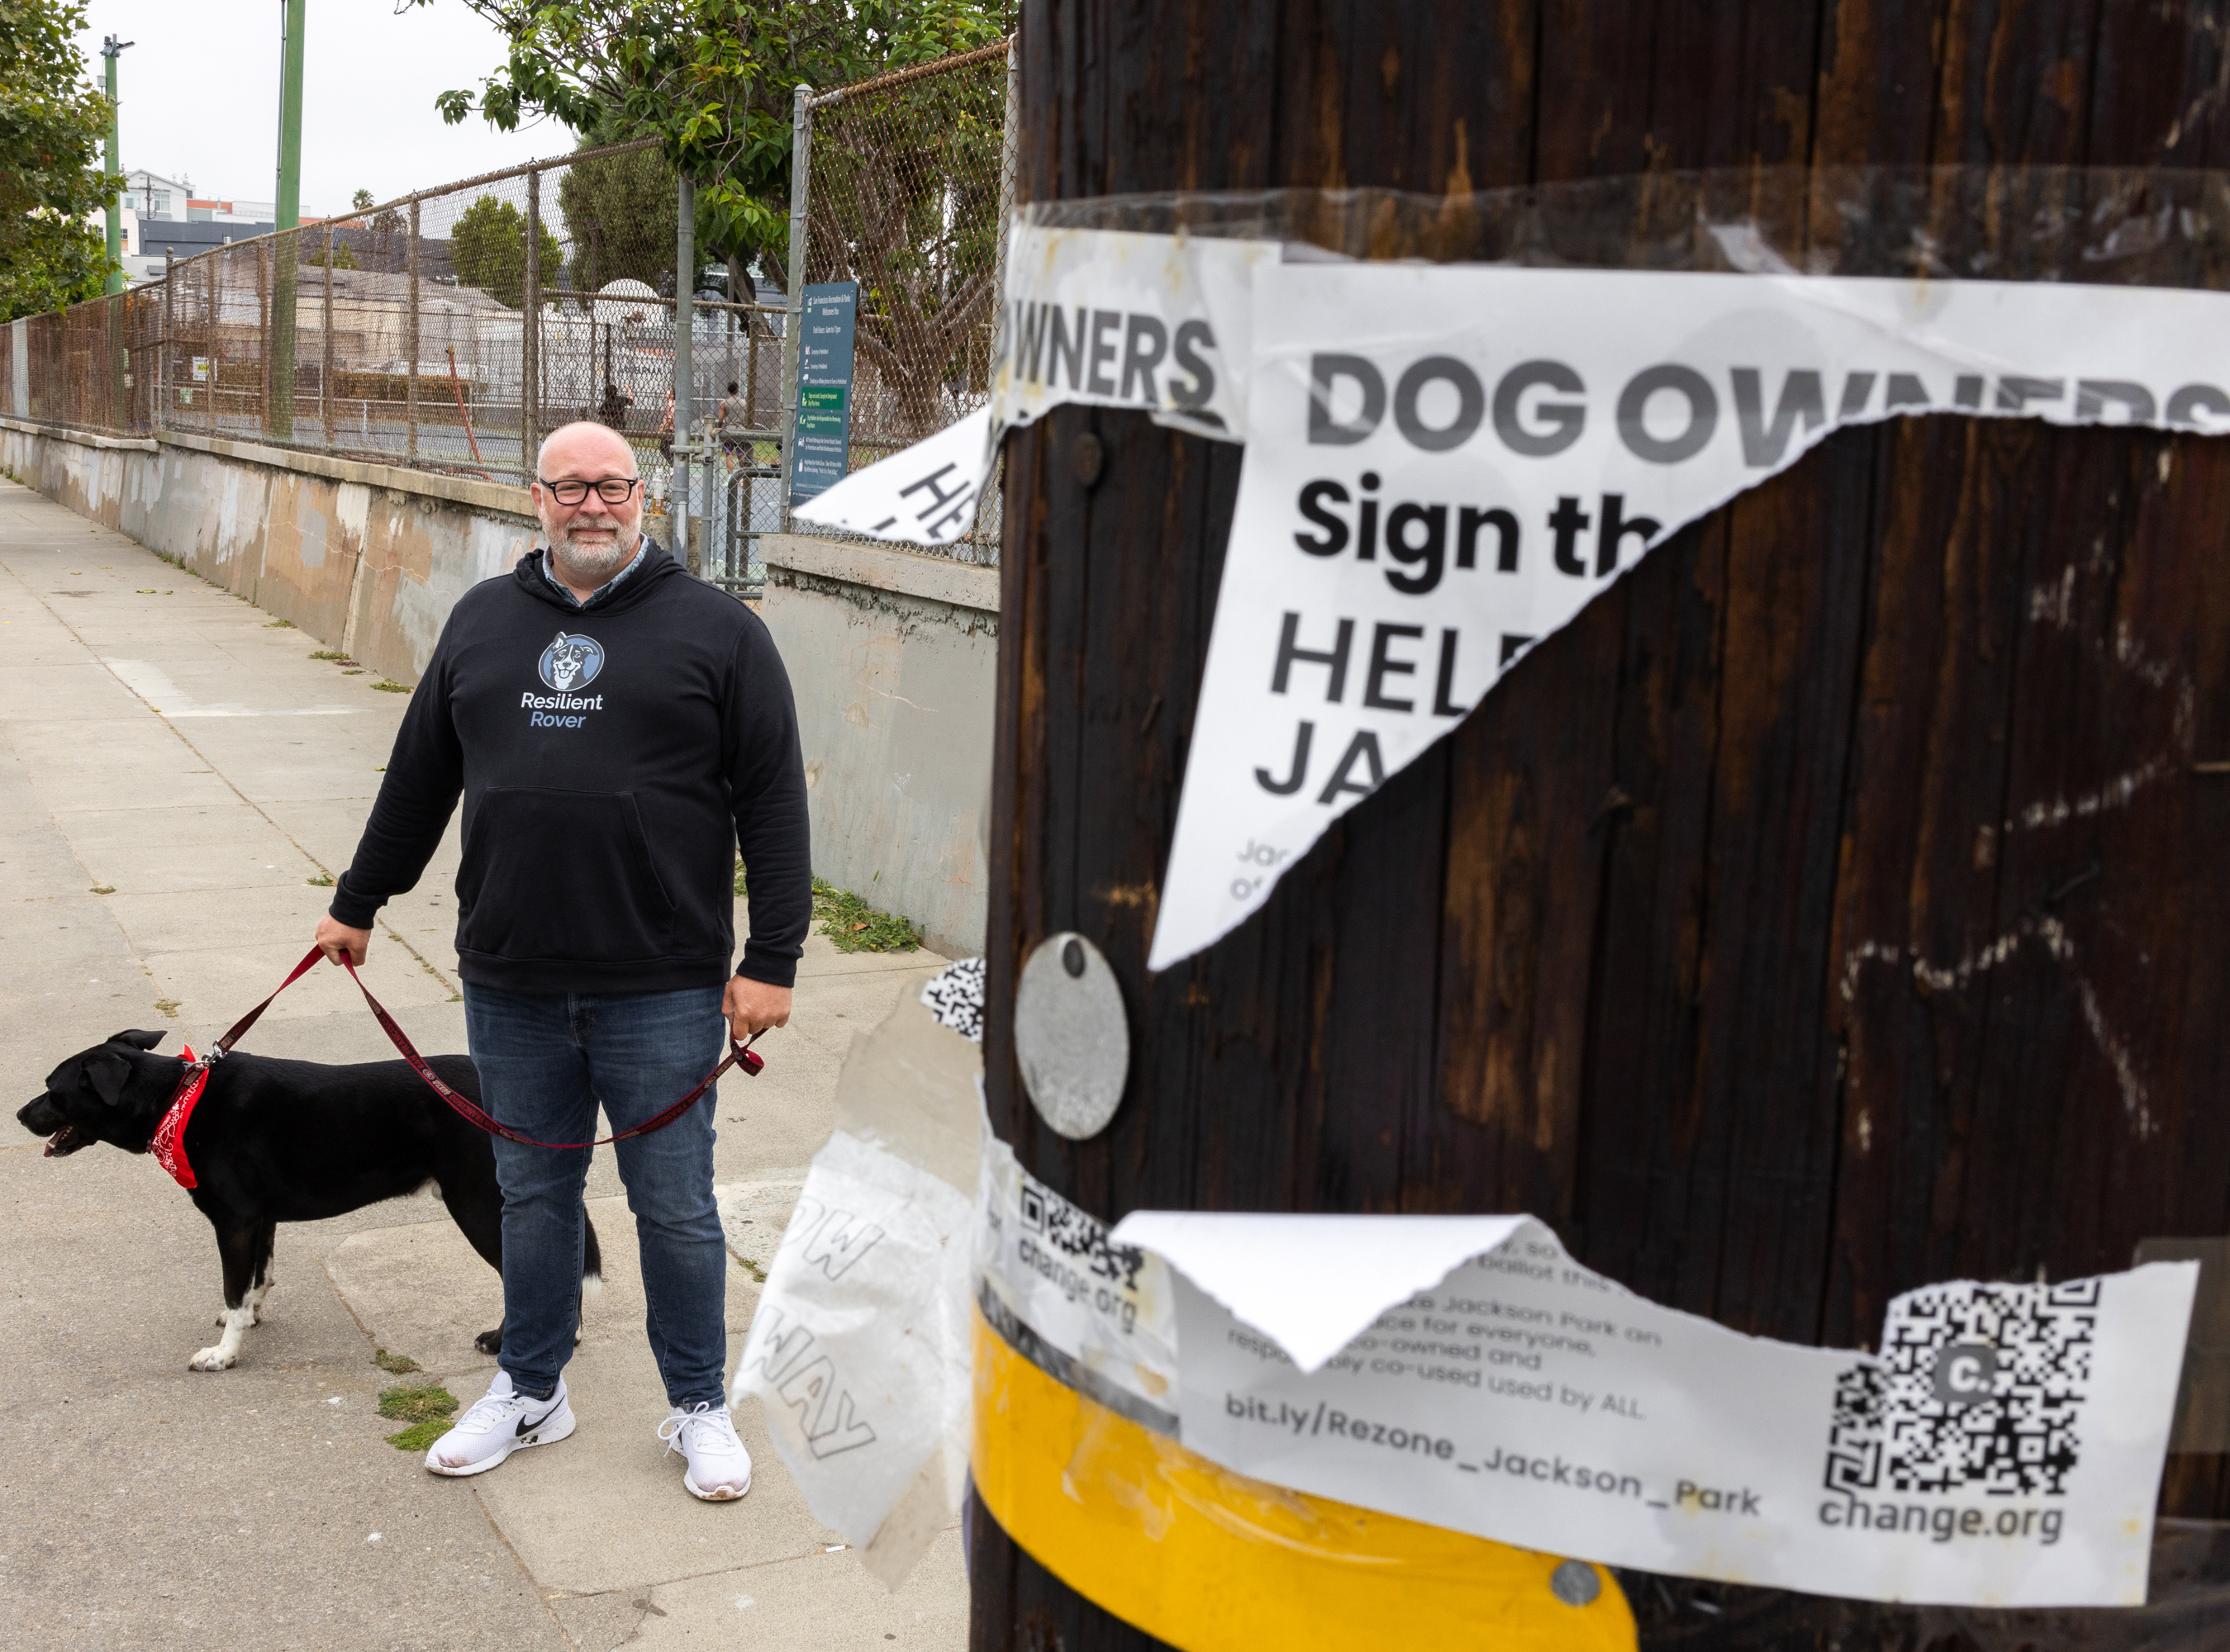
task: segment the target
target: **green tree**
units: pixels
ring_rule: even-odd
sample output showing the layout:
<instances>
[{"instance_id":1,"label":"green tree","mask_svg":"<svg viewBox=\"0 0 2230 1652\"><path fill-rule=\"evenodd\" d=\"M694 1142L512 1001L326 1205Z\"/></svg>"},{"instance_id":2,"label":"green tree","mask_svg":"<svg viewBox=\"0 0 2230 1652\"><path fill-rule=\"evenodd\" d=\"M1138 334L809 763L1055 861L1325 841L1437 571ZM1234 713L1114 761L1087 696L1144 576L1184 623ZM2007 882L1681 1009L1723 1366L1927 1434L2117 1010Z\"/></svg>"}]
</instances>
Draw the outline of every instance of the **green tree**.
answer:
<instances>
[{"instance_id":1,"label":"green tree","mask_svg":"<svg viewBox=\"0 0 2230 1652\"><path fill-rule=\"evenodd\" d=\"M676 246L677 178L670 162L655 149L577 161L567 168L558 183L558 202L571 241L570 280L577 290L591 292L620 278L641 280L655 290L672 275Z\"/></svg>"},{"instance_id":2,"label":"green tree","mask_svg":"<svg viewBox=\"0 0 2230 1652\"><path fill-rule=\"evenodd\" d=\"M336 269L353 270L359 267L358 260L351 247L345 242L337 240L333 247L332 267ZM323 267L326 260L325 245L319 241L304 254L301 262L306 265Z\"/></svg>"},{"instance_id":3,"label":"green tree","mask_svg":"<svg viewBox=\"0 0 2230 1652\"><path fill-rule=\"evenodd\" d=\"M474 200L454 222L450 230L451 262L461 284L482 289L499 303L515 309L522 306L525 274L525 229L524 217L516 204L485 195ZM544 226L539 230L539 267L542 284L555 286L562 270L563 250L556 237Z\"/></svg>"},{"instance_id":4,"label":"green tree","mask_svg":"<svg viewBox=\"0 0 2230 1652\"><path fill-rule=\"evenodd\" d=\"M110 269L103 232L84 221L115 197L124 181L100 170L100 149L113 112L106 98L87 84L87 66L72 39L84 23L86 7L77 0L0 0L0 321L61 306L100 294Z\"/></svg>"},{"instance_id":5,"label":"green tree","mask_svg":"<svg viewBox=\"0 0 2230 1652\"><path fill-rule=\"evenodd\" d=\"M446 120L460 123L475 111L505 131L533 115L551 114L594 144L657 137L668 165L698 182L698 244L708 260L725 260L738 274L757 256L780 262L786 248L792 88L800 81L828 87L992 42L1011 31L1014 0L846 0L846 3L814 3L809 0L463 0L511 42L507 60L478 92L447 91L436 101Z\"/></svg>"}]
</instances>

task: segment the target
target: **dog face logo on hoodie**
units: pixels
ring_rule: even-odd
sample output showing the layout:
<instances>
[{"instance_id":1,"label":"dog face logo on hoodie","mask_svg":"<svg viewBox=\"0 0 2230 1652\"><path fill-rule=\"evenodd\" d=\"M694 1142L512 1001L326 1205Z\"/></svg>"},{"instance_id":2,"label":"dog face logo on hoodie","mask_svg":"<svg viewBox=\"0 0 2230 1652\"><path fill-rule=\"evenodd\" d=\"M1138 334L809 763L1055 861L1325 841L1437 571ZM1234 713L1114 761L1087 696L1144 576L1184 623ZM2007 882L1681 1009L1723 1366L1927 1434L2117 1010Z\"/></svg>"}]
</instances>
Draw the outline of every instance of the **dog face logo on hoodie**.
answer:
<instances>
[{"instance_id":1,"label":"dog face logo on hoodie","mask_svg":"<svg viewBox=\"0 0 2230 1652\"><path fill-rule=\"evenodd\" d=\"M570 635L561 631L540 656L538 667L542 682L553 690L562 693L582 689L596 678L604 663L604 651L596 640L583 635Z\"/></svg>"}]
</instances>

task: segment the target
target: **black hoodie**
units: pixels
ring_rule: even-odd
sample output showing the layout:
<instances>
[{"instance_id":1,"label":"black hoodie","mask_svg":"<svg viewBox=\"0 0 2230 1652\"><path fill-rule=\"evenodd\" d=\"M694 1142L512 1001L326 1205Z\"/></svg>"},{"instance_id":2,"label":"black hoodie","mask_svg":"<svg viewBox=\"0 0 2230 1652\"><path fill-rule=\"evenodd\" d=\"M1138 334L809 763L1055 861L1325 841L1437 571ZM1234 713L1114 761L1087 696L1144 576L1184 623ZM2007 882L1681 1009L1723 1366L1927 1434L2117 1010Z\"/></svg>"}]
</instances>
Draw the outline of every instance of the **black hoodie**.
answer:
<instances>
[{"instance_id":1,"label":"black hoodie","mask_svg":"<svg viewBox=\"0 0 2230 1652\"><path fill-rule=\"evenodd\" d=\"M454 606L408 708L374 809L330 910L342 924L368 929L384 901L415 886L463 794L463 850L456 884L460 973L468 984L512 991L637 993L721 984L733 959L733 864L738 842L749 871L750 936L738 974L789 987L810 916L810 876L805 790L791 686L767 630L753 611L693 577L647 539L642 560L600 601L577 608L544 575L545 550L469 590Z\"/></svg>"}]
</instances>

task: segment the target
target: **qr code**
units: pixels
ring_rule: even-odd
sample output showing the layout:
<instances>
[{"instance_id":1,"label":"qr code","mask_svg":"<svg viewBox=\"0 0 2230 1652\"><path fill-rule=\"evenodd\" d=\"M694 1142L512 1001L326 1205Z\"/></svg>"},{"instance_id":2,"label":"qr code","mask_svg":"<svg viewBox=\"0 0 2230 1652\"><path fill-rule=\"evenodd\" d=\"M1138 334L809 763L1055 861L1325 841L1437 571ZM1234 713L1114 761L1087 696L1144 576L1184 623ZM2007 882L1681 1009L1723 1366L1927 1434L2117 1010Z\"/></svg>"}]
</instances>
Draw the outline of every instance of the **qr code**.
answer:
<instances>
[{"instance_id":1,"label":"qr code","mask_svg":"<svg viewBox=\"0 0 2230 1652\"><path fill-rule=\"evenodd\" d=\"M955 961L928 981L923 987L920 1001L930 1009L935 1020L974 1042L982 1042L986 961L977 957Z\"/></svg>"},{"instance_id":2,"label":"qr code","mask_svg":"<svg viewBox=\"0 0 2230 1652\"><path fill-rule=\"evenodd\" d=\"M1041 1237L1045 1244L1098 1277L1125 1289L1134 1289L1144 1259L1142 1249L1109 1243L1107 1226L1031 1178L1024 1181L1020 1191L1020 1208L1023 1228Z\"/></svg>"},{"instance_id":3,"label":"qr code","mask_svg":"<svg viewBox=\"0 0 2230 1652\"><path fill-rule=\"evenodd\" d=\"M2093 1279L2054 1285L1948 1284L1910 1293L1892 1305L1879 1357L1848 1369L1839 1377L1830 1426L1825 1482L1832 1490L1917 1493L1973 1490L1996 1496L2062 1494L2079 1457L2079 1417L2088 1392L2102 1281Z\"/></svg>"}]
</instances>

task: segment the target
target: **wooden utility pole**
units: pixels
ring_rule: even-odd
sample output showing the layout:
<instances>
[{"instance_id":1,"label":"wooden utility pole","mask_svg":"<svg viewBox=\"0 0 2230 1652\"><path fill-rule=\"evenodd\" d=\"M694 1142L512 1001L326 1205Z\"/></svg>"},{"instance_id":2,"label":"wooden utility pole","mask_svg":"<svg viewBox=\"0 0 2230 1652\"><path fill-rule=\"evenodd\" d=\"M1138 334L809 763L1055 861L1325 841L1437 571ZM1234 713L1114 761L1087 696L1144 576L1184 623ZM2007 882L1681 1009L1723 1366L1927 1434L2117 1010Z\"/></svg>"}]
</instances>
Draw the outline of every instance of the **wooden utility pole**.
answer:
<instances>
[{"instance_id":1,"label":"wooden utility pole","mask_svg":"<svg viewBox=\"0 0 2230 1652\"><path fill-rule=\"evenodd\" d=\"M1234 935L1159 977L1145 971L1240 466L1240 449L1156 428L1143 415L1067 408L1009 439L984 1062L992 1126L1036 1176L1109 1221L1133 1209L1536 1213L1587 1263L1655 1301L1798 1343L1869 1344L1892 1294L1948 1278L2055 1279L2124 1268L2145 1237L2230 1233L2230 1113L2216 1096L2230 1048L2230 582L2221 578L2230 442L2194 436L1932 416L1851 429L1666 543L1528 659L1453 735L1345 817ZM1982 8L1961 3L1669 0L1647 7L1511 0L1324 8L1260 0L1028 0L1021 29L1022 196L1039 201L1156 191L1383 186L1441 197L1454 215L1483 190L1701 168L2202 166L2230 143L2220 5ZM1127 1092L1110 1128L1080 1144L1054 1135L1031 1109L1012 1051L1013 993L1030 948L1067 929L1100 946L1123 983L1133 1046ZM976 1652L1093 1652L1151 1644L1041 1567L978 1507L971 1531ZM2222 1456L2171 1456L2164 1513L2230 1516ZM1896 1610L1787 1597L1789 1609L1887 1625ZM1348 249L1387 258L1434 252L1388 235ZM1593 240L1607 265L1636 236L1614 220Z\"/></svg>"}]
</instances>

